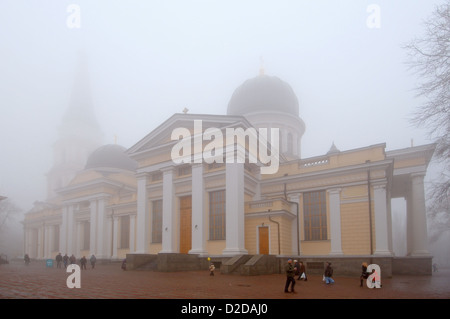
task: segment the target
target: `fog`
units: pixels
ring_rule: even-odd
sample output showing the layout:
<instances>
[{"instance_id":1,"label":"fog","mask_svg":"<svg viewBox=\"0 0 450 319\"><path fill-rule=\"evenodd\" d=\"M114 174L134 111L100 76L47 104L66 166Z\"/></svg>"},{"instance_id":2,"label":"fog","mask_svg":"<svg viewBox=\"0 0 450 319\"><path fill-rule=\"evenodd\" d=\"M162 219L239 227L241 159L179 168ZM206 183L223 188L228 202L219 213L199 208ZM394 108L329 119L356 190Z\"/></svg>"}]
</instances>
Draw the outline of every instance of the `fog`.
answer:
<instances>
[{"instance_id":1,"label":"fog","mask_svg":"<svg viewBox=\"0 0 450 319\"><path fill-rule=\"evenodd\" d=\"M402 46L423 33L422 21L428 17L438 1L421 0L375 1L348 0L290 1L122 1L101 0L39 1L1 0L0 8L0 195L6 196L25 212L31 208L34 200L46 200L46 174L53 164L52 147L58 136L58 126L68 105L80 52L86 55L88 60L92 98L97 118L104 135L104 144L115 142L129 148L169 117L187 108L190 113L226 114L227 104L234 90L244 81L257 75L262 64L266 74L276 76L290 84L298 97L300 105L300 116L307 126L302 141L302 158L325 154L333 142L342 151L384 142L389 150L430 143L425 130L412 126L408 119L421 102L415 95L414 88L418 80L406 66L406 53ZM374 3L379 9L379 27L371 27L368 21L373 12L367 9ZM433 175L433 167L426 178Z\"/></svg>"}]
</instances>

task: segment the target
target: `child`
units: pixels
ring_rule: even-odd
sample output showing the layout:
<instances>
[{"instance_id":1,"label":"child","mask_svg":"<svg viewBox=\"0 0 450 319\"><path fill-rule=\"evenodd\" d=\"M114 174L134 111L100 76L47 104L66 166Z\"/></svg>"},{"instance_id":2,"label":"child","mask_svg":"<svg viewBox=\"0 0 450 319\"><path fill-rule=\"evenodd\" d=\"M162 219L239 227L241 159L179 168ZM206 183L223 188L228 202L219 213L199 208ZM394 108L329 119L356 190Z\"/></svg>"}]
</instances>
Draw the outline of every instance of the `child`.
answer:
<instances>
[{"instance_id":1,"label":"child","mask_svg":"<svg viewBox=\"0 0 450 319\"><path fill-rule=\"evenodd\" d=\"M214 273L215 267L213 263L211 263L209 267L210 272L210 276L214 276Z\"/></svg>"}]
</instances>

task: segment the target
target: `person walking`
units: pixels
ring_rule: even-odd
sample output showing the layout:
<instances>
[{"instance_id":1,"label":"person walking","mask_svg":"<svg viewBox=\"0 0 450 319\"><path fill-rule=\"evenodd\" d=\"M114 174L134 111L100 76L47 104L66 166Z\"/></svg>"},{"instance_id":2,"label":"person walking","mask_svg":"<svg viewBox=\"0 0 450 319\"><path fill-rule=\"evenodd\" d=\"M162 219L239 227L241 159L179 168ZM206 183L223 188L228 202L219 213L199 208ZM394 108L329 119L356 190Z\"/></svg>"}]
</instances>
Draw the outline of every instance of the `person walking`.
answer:
<instances>
[{"instance_id":1,"label":"person walking","mask_svg":"<svg viewBox=\"0 0 450 319\"><path fill-rule=\"evenodd\" d=\"M94 269L95 268L96 258L94 254L92 254L90 258L91 269Z\"/></svg>"},{"instance_id":2,"label":"person walking","mask_svg":"<svg viewBox=\"0 0 450 319\"><path fill-rule=\"evenodd\" d=\"M30 262L30 258L28 254L25 254L24 259L25 265L28 266Z\"/></svg>"},{"instance_id":3,"label":"person walking","mask_svg":"<svg viewBox=\"0 0 450 319\"><path fill-rule=\"evenodd\" d=\"M302 280L307 281L306 270L306 268L302 261L299 262L299 267L298 274L299 276L297 280Z\"/></svg>"},{"instance_id":4,"label":"person walking","mask_svg":"<svg viewBox=\"0 0 450 319\"><path fill-rule=\"evenodd\" d=\"M87 267L86 269L87 260L85 256L83 256L80 260L81 269L85 269L86 271Z\"/></svg>"},{"instance_id":5,"label":"person walking","mask_svg":"<svg viewBox=\"0 0 450 319\"><path fill-rule=\"evenodd\" d=\"M210 276L214 276L215 267L213 263L211 263L209 267L210 272Z\"/></svg>"},{"instance_id":6,"label":"person walking","mask_svg":"<svg viewBox=\"0 0 450 319\"><path fill-rule=\"evenodd\" d=\"M61 253L57 253L59 254L55 257L55 259L57 263L57 268L61 268L61 263L63 259Z\"/></svg>"},{"instance_id":7,"label":"person walking","mask_svg":"<svg viewBox=\"0 0 450 319\"><path fill-rule=\"evenodd\" d=\"M294 266L295 270L294 275L296 276L300 276L299 269L300 271L300 265L298 261L299 260L294 260Z\"/></svg>"},{"instance_id":8,"label":"person walking","mask_svg":"<svg viewBox=\"0 0 450 319\"><path fill-rule=\"evenodd\" d=\"M69 258L67 254L67 252L63 257L63 263L65 268L67 268L68 262L69 262Z\"/></svg>"},{"instance_id":9,"label":"person walking","mask_svg":"<svg viewBox=\"0 0 450 319\"><path fill-rule=\"evenodd\" d=\"M286 276L286 280L284 292L286 293L290 292L295 293L294 286L295 288L295 277L294 279L295 273L295 268L292 264L292 259L288 259L288 261L285 267ZM291 290L289 292L289 286L291 286Z\"/></svg>"},{"instance_id":10,"label":"person walking","mask_svg":"<svg viewBox=\"0 0 450 319\"><path fill-rule=\"evenodd\" d=\"M75 258L74 254L72 254L69 259L70 264L76 264L76 256Z\"/></svg>"},{"instance_id":11,"label":"person walking","mask_svg":"<svg viewBox=\"0 0 450 319\"><path fill-rule=\"evenodd\" d=\"M332 284L334 284L335 281L334 280L332 277L333 275L333 269L330 262L326 262L326 267L324 273L325 282L327 285L331 283Z\"/></svg>"}]
</instances>

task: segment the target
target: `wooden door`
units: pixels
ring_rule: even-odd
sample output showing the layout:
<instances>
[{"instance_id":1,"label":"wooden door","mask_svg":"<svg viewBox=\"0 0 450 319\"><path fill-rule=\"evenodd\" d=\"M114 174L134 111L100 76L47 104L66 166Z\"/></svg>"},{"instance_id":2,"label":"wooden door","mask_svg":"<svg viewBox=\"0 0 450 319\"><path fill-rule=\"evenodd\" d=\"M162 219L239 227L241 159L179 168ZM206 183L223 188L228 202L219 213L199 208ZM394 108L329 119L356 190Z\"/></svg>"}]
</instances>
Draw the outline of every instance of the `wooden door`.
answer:
<instances>
[{"instance_id":1,"label":"wooden door","mask_svg":"<svg viewBox=\"0 0 450 319\"><path fill-rule=\"evenodd\" d=\"M187 254L191 249L192 245L192 229L191 225L192 221L192 198L189 194L189 196L180 197L180 253L183 253Z\"/></svg>"},{"instance_id":2,"label":"wooden door","mask_svg":"<svg viewBox=\"0 0 450 319\"><path fill-rule=\"evenodd\" d=\"M264 254L268 255L269 253L269 227L265 226L263 227L259 227L259 254Z\"/></svg>"}]
</instances>

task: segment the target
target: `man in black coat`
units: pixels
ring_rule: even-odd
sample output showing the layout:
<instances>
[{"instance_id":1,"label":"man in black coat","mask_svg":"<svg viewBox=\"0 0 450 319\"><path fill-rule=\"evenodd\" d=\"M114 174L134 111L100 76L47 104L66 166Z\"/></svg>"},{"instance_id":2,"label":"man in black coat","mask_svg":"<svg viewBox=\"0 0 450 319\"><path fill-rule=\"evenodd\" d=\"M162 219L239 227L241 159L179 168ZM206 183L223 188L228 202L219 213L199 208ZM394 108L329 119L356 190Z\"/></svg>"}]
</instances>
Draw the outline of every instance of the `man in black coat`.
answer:
<instances>
[{"instance_id":1,"label":"man in black coat","mask_svg":"<svg viewBox=\"0 0 450 319\"><path fill-rule=\"evenodd\" d=\"M285 267L286 277L287 275L286 281L285 288L284 292L287 293L289 292L289 286L291 285L291 290L290 292L295 293L294 287L296 282L295 281L294 274L295 276L295 268L292 264L292 259L288 259L288 262L286 266Z\"/></svg>"}]
</instances>

